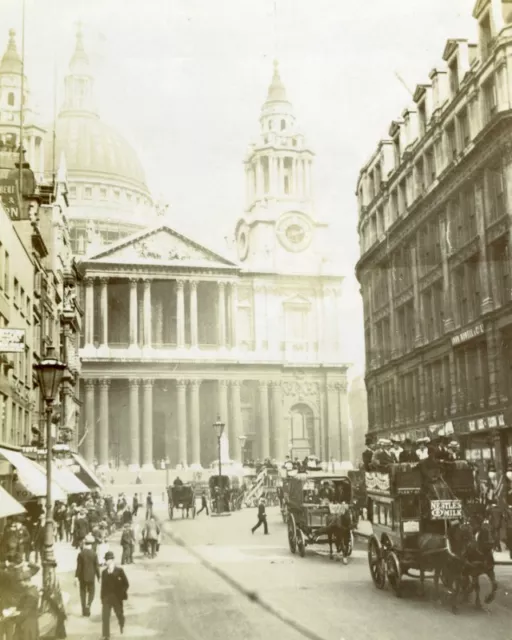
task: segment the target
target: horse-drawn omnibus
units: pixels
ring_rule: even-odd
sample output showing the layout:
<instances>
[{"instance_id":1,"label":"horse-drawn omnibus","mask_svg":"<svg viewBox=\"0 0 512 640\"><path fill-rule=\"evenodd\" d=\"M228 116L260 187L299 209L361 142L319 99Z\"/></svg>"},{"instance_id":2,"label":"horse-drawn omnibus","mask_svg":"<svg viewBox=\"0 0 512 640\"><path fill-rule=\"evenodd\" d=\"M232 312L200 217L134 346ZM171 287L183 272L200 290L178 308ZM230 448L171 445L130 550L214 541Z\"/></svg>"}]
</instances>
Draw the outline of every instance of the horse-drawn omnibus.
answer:
<instances>
[{"instance_id":1,"label":"horse-drawn omnibus","mask_svg":"<svg viewBox=\"0 0 512 640\"><path fill-rule=\"evenodd\" d=\"M427 460L417 463L392 464L386 472L366 472L365 477L369 514L374 533L368 540L368 562L372 579L377 589L383 589L387 580L396 595L400 597L403 576L420 578L423 588L426 572L433 574L437 591L439 579L446 583L443 574L445 565L455 556L450 544L450 530L455 531L466 519L476 492L473 472L466 461L445 462Z\"/></svg>"},{"instance_id":2,"label":"horse-drawn omnibus","mask_svg":"<svg viewBox=\"0 0 512 640\"><path fill-rule=\"evenodd\" d=\"M241 508L241 500L242 490L239 476L235 475L212 475L209 479L209 485L212 513L222 513L237 510Z\"/></svg>"},{"instance_id":3,"label":"horse-drawn omnibus","mask_svg":"<svg viewBox=\"0 0 512 640\"><path fill-rule=\"evenodd\" d=\"M192 518L195 518L196 512L196 499L194 486L190 484L185 484L181 485L176 485L168 487L168 506L169 516L172 521L175 509L182 509L182 518L186 516L188 519L190 511L192 514Z\"/></svg>"},{"instance_id":4,"label":"horse-drawn omnibus","mask_svg":"<svg viewBox=\"0 0 512 640\"><path fill-rule=\"evenodd\" d=\"M289 494L287 504L287 521L288 539L290 551L294 554L298 551L300 556L304 558L307 545L329 543L330 557L333 558L333 542L338 552L342 552L344 561L351 555L353 546L353 529L356 525L352 510L352 489L350 479L345 475L321 472L305 472L289 478Z\"/></svg>"}]
</instances>

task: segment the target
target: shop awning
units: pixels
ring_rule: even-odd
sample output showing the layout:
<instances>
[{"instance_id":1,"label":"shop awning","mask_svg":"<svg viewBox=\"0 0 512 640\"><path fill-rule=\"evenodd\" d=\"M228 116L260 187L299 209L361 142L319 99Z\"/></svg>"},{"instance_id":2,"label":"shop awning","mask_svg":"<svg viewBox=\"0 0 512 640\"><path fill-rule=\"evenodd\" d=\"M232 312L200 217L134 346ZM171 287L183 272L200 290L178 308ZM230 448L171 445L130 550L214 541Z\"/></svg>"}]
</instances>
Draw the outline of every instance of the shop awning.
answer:
<instances>
[{"instance_id":1,"label":"shop awning","mask_svg":"<svg viewBox=\"0 0 512 640\"><path fill-rule=\"evenodd\" d=\"M83 457L75 453L71 453L72 457L80 468L80 471L76 472L77 477L92 490L99 489L103 489L103 484L98 478L94 472L91 468L87 463Z\"/></svg>"},{"instance_id":2,"label":"shop awning","mask_svg":"<svg viewBox=\"0 0 512 640\"><path fill-rule=\"evenodd\" d=\"M8 449L0 447L0 455L9 461L16 469L18 478L13 487L13 495L15 499L22 503L26 502L35 497L41 497L46 495L46 475L40 466L24 456L22 453ZM66 500L67 494L56 482L52 481L52 500Z\"/></svg>"},{"instance_id":3,"label":"shop awning","mask_svg":"<svg viewBox=\"0 0 512 640\"><path fill-rule=\"evenodd\" d=\"M26 511L24 507L16 500L0 485L0 518L5 518L9 516L18 515Z\"/></svg>"},{"instance_id":4,"label":"shop awning","mask_svg":"<svg viewBox=\"0 0 512 640\"><path fill-rule=\"evenodd\" d=\"M84 484L65 464L54 462L52 469L53 478L69 495L85 493L90 493L91 489Z\"/></svg>"}]
</instances>

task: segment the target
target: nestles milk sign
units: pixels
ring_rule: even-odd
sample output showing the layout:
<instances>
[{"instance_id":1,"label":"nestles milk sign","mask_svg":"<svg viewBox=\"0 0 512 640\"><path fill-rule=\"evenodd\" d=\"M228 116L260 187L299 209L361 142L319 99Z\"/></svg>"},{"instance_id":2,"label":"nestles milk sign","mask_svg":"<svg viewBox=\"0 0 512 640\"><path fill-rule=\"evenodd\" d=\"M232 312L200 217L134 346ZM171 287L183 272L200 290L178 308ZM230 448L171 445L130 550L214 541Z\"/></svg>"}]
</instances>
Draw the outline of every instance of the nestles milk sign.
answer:
<instances>
[{"instance_id":1,"label":"nestles milk sign","mask_svg":"<svg viewBox=\"0 0 512 640\"><path fill-rule=\"evenodd\" d=\"M452 345L455 346L472 339L480 335L484 335L484 324L480 323L452 337Z\"/></svg>"},{"instance_id":2,"label":"nestles milk sign","mask_svg":"<svg viewBox=\"0 0 512 640\"><path fill-rule=\"evenodd\" d=\"M431 500L431 515L432 519L445 519L462 517L462 505L460 500Z\"/></svg>"}]
</instances>

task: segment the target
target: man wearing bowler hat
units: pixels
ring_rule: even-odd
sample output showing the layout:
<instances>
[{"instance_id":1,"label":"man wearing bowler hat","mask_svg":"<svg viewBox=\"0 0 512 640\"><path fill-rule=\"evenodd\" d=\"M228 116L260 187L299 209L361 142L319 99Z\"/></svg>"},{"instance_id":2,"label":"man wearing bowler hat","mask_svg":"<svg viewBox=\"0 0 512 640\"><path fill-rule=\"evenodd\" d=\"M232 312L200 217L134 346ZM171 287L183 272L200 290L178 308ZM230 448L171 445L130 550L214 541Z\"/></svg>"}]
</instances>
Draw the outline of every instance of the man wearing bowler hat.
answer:
<instances>
[{"instance_id":1,"label":"man wearing bowler hat","mask_svg":"<svg viewBox=\"0 0 512 640\"><path fill-rule=\"evenodd\" d=\"M107 567L103 571L101 581L102 623L102 632L103 640L110 640L110 618L112 609L113 609L118 621L121 634L123 634L125 623L123 604L127 597L129 582L123 569L115 565L113 552L109 551L105 554L105 559Z\"/></svg>"},{"instance_id":2,"label":"man wearing bowler hat","mask_svg":"<svg viewBox=\"0 0 512 640\"><path fill-rule=\"evenodd\" d=\"M93 545L95 541L94 537L89 533L84 540L84 547L79 553L77 557L77 564L75 577L79 584L82 610L82 614L85 618L90 616L90 611L95 594L95 580L100 580L100 572L98 558L96 553L93 549Z\"/></svg>"}]
</instances>

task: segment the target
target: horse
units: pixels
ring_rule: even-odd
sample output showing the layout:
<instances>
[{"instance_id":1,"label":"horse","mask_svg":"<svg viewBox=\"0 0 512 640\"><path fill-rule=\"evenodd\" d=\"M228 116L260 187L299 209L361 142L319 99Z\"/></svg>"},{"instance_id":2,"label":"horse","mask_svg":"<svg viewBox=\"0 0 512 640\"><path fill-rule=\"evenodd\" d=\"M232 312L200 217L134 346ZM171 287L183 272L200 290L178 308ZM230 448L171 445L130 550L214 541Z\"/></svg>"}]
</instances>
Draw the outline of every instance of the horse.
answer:
<instances>
[{"instance_id":1,"label":"horse","mask_svg":"<svg viewBox=\"0 0 512 640\"><path fill-rule=\"evenodd\" d=\"M498 585L495 575L493 554L494 540L492 528L488 520L478 520L460 525L460 547L456 549L456 553L460 554L463 564L462 569L456 580L456 593L463 593L465 601L469 600L471 592L475 591L475 608L482 609L479 579L481 575L486 575L491 583L491 591L484 599L485 604L489 604L494 600Z\"/></svg>"},{"instance_id":2,"label":"horse","mask_svg":"<svg viewBox=\"0 0 512 640\"><path fill-rule=\"evenodd\" d=\"M330 513L327 517L325 526L315 532L315 540L321 535L327 535L329 546L329 556L332 561L333 558L333 542L335 545L337 553L342 553L342 560L343 564L348 564L348 556L350 545L351 531L354 527L354 520L351 509L348 507L339 513Z\"/></svg>"}]
</instances>

